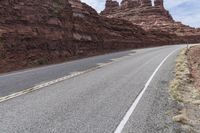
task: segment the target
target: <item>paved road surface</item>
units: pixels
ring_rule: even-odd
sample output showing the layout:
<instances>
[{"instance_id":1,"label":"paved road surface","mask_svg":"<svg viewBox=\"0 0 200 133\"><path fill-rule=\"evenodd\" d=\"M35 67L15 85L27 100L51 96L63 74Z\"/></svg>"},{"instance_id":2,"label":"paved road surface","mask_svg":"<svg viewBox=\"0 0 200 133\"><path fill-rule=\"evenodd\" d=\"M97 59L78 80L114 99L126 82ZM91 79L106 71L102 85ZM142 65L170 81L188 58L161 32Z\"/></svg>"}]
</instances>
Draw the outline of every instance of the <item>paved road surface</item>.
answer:
<instances>
[{"instance_id":1,"label":"paved road surface","mask_svg":"<svg viewBox=\"0 0 200 133\"><path fill-rule=\"evenodd\" d=\"M152 113L152 106L154 103L157 94L161 91L160 87L164 86L169 81L172 74L172 70L174 65L174 61L179 50L185 46L181 45L175 45L173 46L167 46L152 48L127 51L88 58L50 66L0 75L0 97L6 96L23 90L45 82L65 76L71 73L83 71L93 68L98 68L89 72L85 72L77 76L40 89L38 90L0 103L0 133L85 133L110 133L114 132L133 103L145 86L147 82L163 60L163 59L167 59L162 65L155 75L147 88L147 89L123 128L123 132L131 132L135 133L150 132L151 128L146 126L148 115ZM101 67L97 67L99 63L108 63L108 65L104 65ZM167 58L166 57L175 50L175 52Z\"/></svg>"}]
</instances>

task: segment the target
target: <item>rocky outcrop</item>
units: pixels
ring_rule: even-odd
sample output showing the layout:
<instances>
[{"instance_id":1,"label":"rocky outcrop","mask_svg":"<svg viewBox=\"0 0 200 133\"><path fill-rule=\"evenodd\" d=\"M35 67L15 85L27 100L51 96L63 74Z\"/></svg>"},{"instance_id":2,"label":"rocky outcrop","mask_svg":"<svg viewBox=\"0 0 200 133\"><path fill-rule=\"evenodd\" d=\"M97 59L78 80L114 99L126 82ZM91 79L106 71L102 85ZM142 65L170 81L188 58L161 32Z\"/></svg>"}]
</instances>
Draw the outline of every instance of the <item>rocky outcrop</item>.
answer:
<instances>
[{"instance_id":1,"label":"rocky outcrop","mask_svg":"<svg viewBox=\"0 0 200 133\"><path fill-rule=\"evenodd\" d=\"M26 67L30 67L45 64L59 62L70 58L86 56L119 50L147 46L144 42L148 41L151 42L155 41L155 36L152 37L146 33L143 29L125 20L115 19L109 19L98 15L98 13L92 8L79 0L60 0L58 1L52 0L2 0L0 2L0 72L14 70ZM117 7L117 3L107 3L112 5Z\"/></svg>"},{"instance_id":2,"label":"rocky outcrop","mask_svg":"<svg viewBox=\"0 0 200 133\"><path fill-rule=\"evenodd\" d=\"M156 7L158 7L164 10L164 4L163 0L155 0L154 5Z\"/></svg>"},{"instance_id":3,"label":"rocky outcrop","mask_svg":"<svg viewBox=\"0 0 200 133\"><path fill-rule=\"evenodd\" d=\"M106 9L105 7L105 12L111 12L119 8L119 3L116 1L109 0L105 2L107 3L105 4L106 6L105 5Z\"/></svg>"},{"instance_id":4,"label":"rocky outcrop","mask_svg":"<svg viewBox=\"0 0 200 133\"><path fill-rule=\"evenodd\" d=\"M151 0L139 0L140 7L141 6L145 7L149 7L153 5L152 4Z\"/></svg>"},{"instance_id":5,"label":"rocky outcrop","mask_svg":"<svg viewBox=\"0 0 200 133\"><path fill-rule=\"evenodd\" d=\"M157 1L156 6L152 8L150 0L123 0L120 6L117 1L107 0L106 5L106 9L102 12L103 16L99 15L94 9L79 0L1 0L0 2L0 72L4 72L23 68L64 61L64 60L104 53L119 50L169 44L175 44L173 43L183 42L178 35L178 33L184 33L181 31L187 31L187 33L191 32L191 36L187 36L189 39L197 33L192 29L179 23L175 23L169 13L162 7L162 1ZM171 31L181 30L175 34ZM181 25L181 28L175 29ZM162 30L161 30L157 27L162 27ZM156 22L152 20L156 18ZM196 36L197 40L200 36Z\"/></svg>"},{"instance_id":6,"label":"rocky outcrop","mask_svg":"<svg viewBox=\"0 0 200 133\"><path fill-rule=\"evenodd\" d=\"M58 1L50 0L43 1L39 0L0 0L0 35L1 45L3 52L5 56L0 58L0 68L6 70L16 69L19 67L31 66L35 64L44 64L52 60L58 60L59 57L63 58L68 56L72 54L71 45L71 40L73 40L72 31L73 27L72 18L72 13L71 6L68 1L62 0Z\"/></svg>"},{"instance_id":7,"label":"rocky outcrop","mask_svg":"<svg viewBox=\"0 0 200 133\"><path fill-rule=\"evenodd\" d=\"M172 17L169 13L164 7L163 0L155 0L154 5L153 7L151 4L151 0L123 0L120 7L116 9L111 11L111 10L103 11L103 12L100 14L109 18L117 18L127 20L133 23L134 24L141 26L145 31L149 32L153 32L157 33L162 32L166 32L166 34L177 34L177 39L176 37L177 42L198 42L200 39L200 34L199 29L192 28L183 24L179 22L175 22ZM134 1L134 6L132 6Z\"/></svg>"},{"instance_id":8,"label":"rocky outcrop","mask_svg":"<svg viewBox=\"0 0 200 133\"><path fill-rule=\"evenodd\" d=\"M122 9L133 8L139 6L139 2L138 4L137 0L122 0L121 5L121 7L118 7Z\"/></svg>"}]
</instances>

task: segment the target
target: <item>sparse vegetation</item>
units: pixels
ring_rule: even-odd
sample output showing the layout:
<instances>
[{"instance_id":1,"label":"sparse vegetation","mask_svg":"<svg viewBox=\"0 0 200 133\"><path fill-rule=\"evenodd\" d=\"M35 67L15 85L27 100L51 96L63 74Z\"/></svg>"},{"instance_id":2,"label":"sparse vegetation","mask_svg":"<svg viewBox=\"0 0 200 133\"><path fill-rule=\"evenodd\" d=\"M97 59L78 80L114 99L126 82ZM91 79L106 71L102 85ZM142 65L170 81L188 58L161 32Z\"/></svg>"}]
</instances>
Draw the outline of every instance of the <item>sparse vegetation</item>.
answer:
<instances>
[{"instance_id":1,"label":"sparse vegetation","mask_svg":"<svg viewBox=\"0 0 200 133\"><path fill-rule=\"evenodd\" d=\"M199 107L200 103L200 92L194 87L194 83L190 73L187 56L188 52L188 49L183 49L178 56L176 61L175 76L174 80L171 81L170 86L170 94L173 100L177 101L181 106L182 104L182 109L177 112L176 116L173 117L173 120L182 124L182 127L185 132L192 133L199 133L200 131L200 111Z\"/></svg>"},{"instance_id":2,"label":"sparse vegetation","mask_svg":"<svg viewBox=\"0 0 200 133\"><path fill-rule=\"evenodd\" d=\"M3 46L1 38L0 41L0 59L4 59L6 56L6 54L4 50L3 51Z\"/></svg>"},{"instance_id":3,"label":"sparse vegetation","mask_svg":"<svg viewBox=\"0 0 200 133\"><path fill-rule=\"evenodd\" d=\"M41 58L41 59L34 60L31 64L36 65L44 65L49 63L49 60L45 58Z\"/></svg>"},{"instance_id":4,"label":"sparse vegetation","mask_svg":"<svg viewBox=\"0 0 200 133\"><path fill-rule=\"evenodd\" d=\"M189 74L189 68L187 66L187 58L185 54L186 54L186 49L183 49L180 54L177 58L176 62L175 75L175 79L171 82L170 87L170 93L173 99L178 101L181 102L186 102L183 97L182 93L184 92L185 84L186 83L191 79L188 78Z\"/></svg>"}]
</instances>

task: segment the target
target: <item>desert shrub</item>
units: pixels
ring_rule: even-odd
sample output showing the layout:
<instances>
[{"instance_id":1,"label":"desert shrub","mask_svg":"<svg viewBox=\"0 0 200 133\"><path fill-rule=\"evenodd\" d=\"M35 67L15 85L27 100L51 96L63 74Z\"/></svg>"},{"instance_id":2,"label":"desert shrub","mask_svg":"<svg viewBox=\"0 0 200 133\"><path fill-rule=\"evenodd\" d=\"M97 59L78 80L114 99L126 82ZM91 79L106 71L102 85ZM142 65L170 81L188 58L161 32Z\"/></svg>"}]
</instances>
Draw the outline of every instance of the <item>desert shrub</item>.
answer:
<instances>
[{"instance_id":1,"label":"desert shrub","mask_svg":"<svg viewBox=\"0 0 200 133\"><path fill-rule=\"evenodd\" d=\"M6 54L5 50L3 46L3 42L0 37L0 59L2 59L6 58Z\"/></svg>"},{"instance_id":2,"label":"desert shrub","mask_svg":"<svg viewBox=\"0 0 200 133\"><path fill-rule=\"evenodd\" d=\"M49 60L46 58L40 58L42 59L33 60L35 61L31 62L31 64L36 65L44 65L49 63Z\"/></svg>"}]
</instances>

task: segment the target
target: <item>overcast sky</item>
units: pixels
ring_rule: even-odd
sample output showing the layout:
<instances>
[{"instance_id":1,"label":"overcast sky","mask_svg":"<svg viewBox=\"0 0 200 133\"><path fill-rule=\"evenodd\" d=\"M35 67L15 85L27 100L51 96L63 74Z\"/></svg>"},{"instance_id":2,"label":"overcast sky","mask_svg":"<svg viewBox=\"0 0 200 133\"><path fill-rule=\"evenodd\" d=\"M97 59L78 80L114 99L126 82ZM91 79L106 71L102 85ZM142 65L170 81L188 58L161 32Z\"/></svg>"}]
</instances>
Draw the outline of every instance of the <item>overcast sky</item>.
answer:
<instances>
[{"instance_id":1,"label":"overcast sky","mask_svg":"<svg viewBox=\"0 0 200 133\"><path fill-rule=\"evenodd\" d=\"M195 27L200 27L200 0L164 0L165 5L166 9L168 9L172 15L175 20L180 21L185 24ZM94 8L99 12L103 10L104 9L105 1L106 0L81 0L81 1L86 3L93 7ZM122 0L116 0L120 2Z\"/></svg>"}]
</instances>

